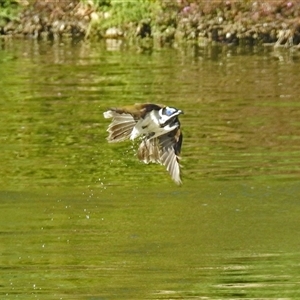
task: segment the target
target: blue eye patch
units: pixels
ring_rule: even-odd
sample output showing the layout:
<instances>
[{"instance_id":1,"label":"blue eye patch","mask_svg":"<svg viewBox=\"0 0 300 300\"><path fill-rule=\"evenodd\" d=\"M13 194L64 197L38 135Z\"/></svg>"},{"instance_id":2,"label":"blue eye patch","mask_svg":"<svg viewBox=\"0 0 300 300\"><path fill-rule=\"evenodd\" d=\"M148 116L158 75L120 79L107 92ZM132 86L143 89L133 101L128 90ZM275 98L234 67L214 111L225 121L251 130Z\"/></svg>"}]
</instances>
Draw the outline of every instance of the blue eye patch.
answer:
<instances>
[{"instance_id":1,"label":"blue eye patch","mask_svg":"<svg viewBox=\"0 0 300 300\"><path fill-rule=\"evenodd\" d=\"M165 107L165 113L167 116L171 116L173 114L177 111L177 109L168 107Z\"/></svg>"}]
</instances>

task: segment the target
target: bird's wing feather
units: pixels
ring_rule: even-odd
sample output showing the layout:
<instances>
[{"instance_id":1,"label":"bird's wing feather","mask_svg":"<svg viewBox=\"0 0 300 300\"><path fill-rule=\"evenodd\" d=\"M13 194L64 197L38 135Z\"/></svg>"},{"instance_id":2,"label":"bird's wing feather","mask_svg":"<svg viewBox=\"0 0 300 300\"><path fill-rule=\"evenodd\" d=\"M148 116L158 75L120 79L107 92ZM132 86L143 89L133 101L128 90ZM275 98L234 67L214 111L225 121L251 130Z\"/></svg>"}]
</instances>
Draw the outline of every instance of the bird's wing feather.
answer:
<instances>
[{"instance_id":1,"label":"bird's wing feather","mask_svg":"<svg viewBox=\"0 0 300 300\"><path fill-rule=\"evenodd\" d=\"M160 163L165 166L172 178L177 184L181 184L180 171L179 157L182 139L182 135L179 128L175 130L160 136L156 138L144 138L141 143L138 149L137 155L140 160L146 163L150 163L151 162L156 163Z\"/></svg>"},{"instance_id":2,"label":"bird's wing feather","mask_svg":"<svg viewBox=\"0 0 300 300\"><path fill-rule=\"evenodd\" d=\"M104 113L104 117L107 118L113 118L112 122L111 123L108 127L107 131L109 134L107 140L112 143L115 142L120 142L125 140L129 138L132 131L136 123L136 122L131 114L127 113L123 113L121 114L116 111L111 109L105 112Z\"/></svg>"},{"instance_id":3,"label":"bird's wing feather","mask_svg":"<svg viewBox=\"0 0 300 300\"><path fill-rule=\"evenodd\" d=\"M151 163L149 162L156 163L160 163L160 147L159 142L157 138L151 139L146 139L144 138L139 146L137 153L137 158L145 163Z\"/></svg>"},{"instance_id":4,"label":"bird's wing feather","mask_svg":"<svg viewBox=\"0 0 300 300\"><path fill-rule=\"evenodd\" d=\"M171 147L164 152L163 153L160 158L161 163L164 165L174 181L178 184L181 184L180 171L180 167L178 158L175 154L174 150Z\"/></svg>"},{"instance_id":5,"label":"bird's wing feather","mask_svg":"<svg viewBox=\"0 0 300 300\"><path fill-rule=\"evenodd\" d=\"M182 139L182 135L180 131L180 129L176 129L176 130L158 137L160 145L160 163L164 165L174 181L178 184L181 184L180 171L180 166L179 162L180 158L179 156L181 147Z\"/></svg>"}]
</instances>

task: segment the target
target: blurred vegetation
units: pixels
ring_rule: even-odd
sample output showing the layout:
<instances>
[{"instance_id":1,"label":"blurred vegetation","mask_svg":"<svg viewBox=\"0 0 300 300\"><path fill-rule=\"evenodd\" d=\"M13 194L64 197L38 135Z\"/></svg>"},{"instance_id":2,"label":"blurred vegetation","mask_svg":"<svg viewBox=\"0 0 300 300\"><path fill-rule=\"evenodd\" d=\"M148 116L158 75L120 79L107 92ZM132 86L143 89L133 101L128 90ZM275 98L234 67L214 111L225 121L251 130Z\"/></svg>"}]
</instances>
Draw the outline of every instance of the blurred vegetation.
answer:
<instances>
[{"instance_id":1,"label":"blurred vegetation","mask_svg":"<svg viewBox=\"0 0 300 300\"><path fill-rule=\"evenodd\" d=\"M85 37L93 38L94 37L108 37L116 38L125 36L128 38L139 35L143 37L151 35L151 28L155 23L155 17L159 12L161 8L159 0L129 0L125 1L117 0L83 0L79 2L86 7L88 7L94 12L90 14L91 21L86 31Z\"/></svg>"},{"instance_id":2,"label":"blurred vegetation","mask_svg":"<svg viewBox=\"0 0 300 300\"><path fill-rule=\"evenodd\" d=\"M300 44L300 1L274 0L255 1L251 0L103 0L0 0L0 35L16 35L37 38L59 38L65 35L77 38L109 38L152 37L160 44L185 41L195 42L204 45L211 42L234 44L238 44L243 41L250 45L258 43L272 44L276 43L277 46L288 46Z\"/></svg>"},{"instance_id":3,"label":"blurred vegetation","mask_svg":"<svg viewBox=\"0 0 300 300\"><path fill-rule=\"evenodd\" d=\"M153 14L158 7L157 2L155 1L143 0L125 1L111 0L109 10L111 17L105 18L104 24L106 27L119 26L123 24L127 24L131 22L138 22L143 19L148 18L152 18Z\"/></svg>"},{"instance_id":4,"label":"blurred vegetation","mask_svg":"<svg viewBox=\"0 0 300 300\"><path fill-rule=\"evenodd\" d=\"M18 13L20 9L20 4L18 1L6 0L0 0L0 26L3 25L9 21L10 21L16 18Z\"/></svg>"}]
</instances>

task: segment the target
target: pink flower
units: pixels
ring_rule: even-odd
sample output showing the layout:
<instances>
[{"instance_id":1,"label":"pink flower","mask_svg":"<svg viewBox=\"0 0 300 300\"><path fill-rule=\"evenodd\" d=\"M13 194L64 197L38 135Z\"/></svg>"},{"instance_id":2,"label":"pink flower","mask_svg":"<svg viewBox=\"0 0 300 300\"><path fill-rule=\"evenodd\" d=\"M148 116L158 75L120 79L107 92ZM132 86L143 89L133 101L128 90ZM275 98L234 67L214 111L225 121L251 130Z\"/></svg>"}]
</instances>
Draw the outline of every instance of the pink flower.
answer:
<instances>
[{"instance_id":1,"label":"pink flower","mask_svg":"<svg viewBox=\"0 0 300 300\"><path fill-rule=\"evenodd\" d=\"M190 10L190 6L185 6L183 9L184 14L185 13L188 13Z\"/></svg>"}]
</instances>

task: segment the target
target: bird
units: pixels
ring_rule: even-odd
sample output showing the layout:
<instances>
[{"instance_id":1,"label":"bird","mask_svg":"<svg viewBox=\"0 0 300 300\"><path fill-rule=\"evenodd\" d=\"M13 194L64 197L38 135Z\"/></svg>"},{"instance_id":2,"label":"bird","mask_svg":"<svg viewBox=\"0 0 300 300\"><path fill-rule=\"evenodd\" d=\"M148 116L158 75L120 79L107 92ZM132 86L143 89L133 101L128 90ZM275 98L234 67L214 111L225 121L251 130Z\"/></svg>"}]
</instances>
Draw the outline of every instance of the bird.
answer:
<instances>
[{"instance_id":1,"label":"bird","mask_svg":"<svg viewBox=\"0 0 300 300\"><path fill-rule=\"evenodd\" d=\"M139 139L140 143L137 152L137 158L147 164L152 163L158 163L164 165L174 182L179 185L182 184L179 161L183 137L180 127L179 115L183 114L183 111L174 107L150 103L135 103L137 104L120 107L111 108L103 113L105 119L113 118L107 129L108 135L107 139L109 143L114 143L129 140Z\"/></svg>"}]
</instances>

